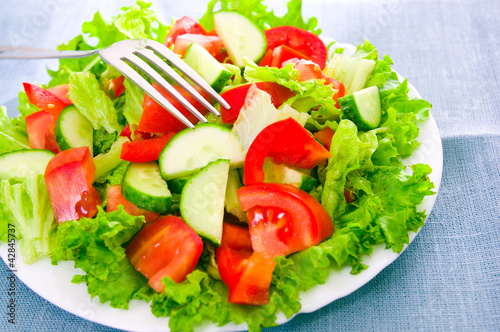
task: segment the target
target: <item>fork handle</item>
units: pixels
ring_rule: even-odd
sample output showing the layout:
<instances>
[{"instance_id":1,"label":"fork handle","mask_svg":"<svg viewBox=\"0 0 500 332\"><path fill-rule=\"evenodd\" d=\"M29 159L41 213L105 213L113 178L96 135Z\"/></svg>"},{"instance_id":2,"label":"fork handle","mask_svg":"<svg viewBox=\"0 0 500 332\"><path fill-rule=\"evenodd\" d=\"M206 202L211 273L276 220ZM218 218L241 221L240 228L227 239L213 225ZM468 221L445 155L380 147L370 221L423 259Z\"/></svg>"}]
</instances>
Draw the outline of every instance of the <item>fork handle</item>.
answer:
<instances>
[{"instance_id":1,"label":"fork handle","mask_svg":"<svg viewBox=\"0 0 500 332\"><path fill-rule=\"evenodd\" d=\"M0 59L39 59L62 58L74 58L87 57L93 55L98 54L99 50L73 51L59 51L37 48L22 47L0 46Z\"/></svg>"}]
</instances>

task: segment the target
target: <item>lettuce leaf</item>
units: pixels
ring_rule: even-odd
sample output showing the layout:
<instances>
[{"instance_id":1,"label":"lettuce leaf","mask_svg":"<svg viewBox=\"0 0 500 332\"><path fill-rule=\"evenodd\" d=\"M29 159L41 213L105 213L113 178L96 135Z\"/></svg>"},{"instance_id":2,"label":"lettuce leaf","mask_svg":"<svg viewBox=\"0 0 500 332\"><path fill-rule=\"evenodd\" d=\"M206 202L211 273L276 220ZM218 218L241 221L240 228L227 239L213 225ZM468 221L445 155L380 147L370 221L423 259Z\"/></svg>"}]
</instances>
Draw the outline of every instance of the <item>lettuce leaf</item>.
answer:
<instances>
[{"instance_id":1,"label":"lettuce leaf","mask_svg":"<svg viewBox=\"0 0 500 332\"><path fill-rule=\"evenodd\" d=\"M18 109L20 117L18 119L22 121L22 125L25 126L24 119L26 116L41 110L38 107L30 103L26 93L23 89L22 91L19 92L18 97L19 102Z\"/></svg>"},{"instance_id":2,"label":"lettuce leaf","mask_svg":"<svg viewBox=\"0 0 500 332\"><path fill-rule=\"evenodd\" d=\"M270 67L269 66L263 67L259 66L247 57L243 57L242 60L245 64L244 77L248 82L275 82L288 88L293 91L301 94L305 92L305 88L302 83L297 81L299 77L299 71L293 68L293 64L289 64L282 68Z\"/></svg>"},{"instance_id":3,"label":"lettuce leaf","mask_svg":"<svg viewBox=\"0 0 500 332\"><path fill-rule=\"evenodd\" d=\"M100 196L103 208L107 205L107 188L111 185L122 184L124 175L130 163L126 161L123 161L115 168L106 174L102 177L96 180L93 184L94 187L98 192Z\"/></svg>"},{"instance_id":4,"label":"lettuce leaf","mask_svg":"<svg viewBox=\"0 0 500 332\"><path fill-rule=\"evenodd\" d=\"M146 38L156 40L162 43L164 43L167 33L168 27L161 22L157 17L155 12L149 9L152 4L140 0L130 6L122 8L123 14L119 15L114 22L114 25L118 31L130 39L137 38Z\"/></svg>"},{"instance_id":5,"label":"lettuce leaf","mask_svg":"<svg viewBox=\"0 0 500 332\"><path fill-rule=\"evenodd\" d=\"M115 110L113 102L100 87L99 83L94 74L87 72L77 72L79 73L74 73L69 77L70 89L69 87L68 97L82 114L91 122L95 130L103 128L109 133L112 133L116 131L120 132L121 128L118 122L117 112Z\"/></svg>"},{"instance_id":6,"label":"lettuce leaf","mask_svg":"<svg viewBox=\"0 0 500 332\"><path fill-rule=\"evenodd\" d=\"M2 232L7 229L7 224L11 224L15 225L16 235L20 240L19 245L22 256L25 263L30 264L42 257L48 257L50 252L51 244L51 239L56 226L54 215L45 183L43 175L30 174L20 183L12 184L7 180L2 180L0 187L0 208L3 212L1 229L0 230L0 239L6 241L6 234Z\"/></svg>"},{"instance_id":7,"label":"lettuce leaf","mask_svg":"<svg viewBox=\"0 0 500 332\"><path fill-rule=\"evenodd\" d=\"M403 158L410 156L415 149L420 145L417 139L419 134L418 130L417 123L424 121L428 118L431 107L430 103L422 99L409 97L409 88L407 79L401 81L397 74L392 68L393 62L391 58L386 55L382 59L378 59L378 54L376 48L366 40L364 43L359 44L354 56L366 59L371 59L377 61L365 87L379 86L382 108L382 119L380 127L386 129L379 132L379 139L384 142L379 146L387 151L396 149L399 156ZM375 153L375 157L380 165L387 165L397 163L396 156L392 156L384 159L383 155L380 151Z\"/></svg>"},{"instance_id":8,"label":"lettuce leaf","mask_svg":"<svg viewBox=\"0 0 500 332\"><path fill-rule=\"evenodd\" d=\"M262 30L278 26L291 25L314 33L318 35L322 32L317 26L318 23L315 17L305 19L302 15L302 0L292 0L287 3L287 12L283 17L276 16L273 10L269 10L262 0L213 0L208 3L206 12L199 22L207 31L214 30L213 14L220 9L225 10L237 11L250 19Z\"/></svg>"},{"instance_id":9,"label":"lettuce leaf","mask_svg":"<svg viewBox=\"0 0 500 332\"><path fill-rule=\"evenodd\" d=\"M79 220L66 221L58 226L56 243L51 253L52 263L56 264L62 260L73 260L76 268L80 268L87 274L81 275L75 275L72 282L77 283L85 282L88 287L88 292L93 297L98 296L101 303L110 302L111 307L127 309L131 299L141 299L148 300L154 291L149 287L147 279L134 269L125 255L125 250L122 245L129 241L140 229L145 221L143 217L130 216L121 207L116 211L106 213L99 206L99 212L95 218L83 218Z\"/></svg>"},{"instance_id":10,"label":"lettuce leaf","mask_svg":"<svg viewBox=\"0 0 500 332\"><path fill-rule=\"evenodd\" d=\"M332 219L337 229L340 225L339 218L344 211L346 204L344 193L346 183L347 175L351 172L358 169L369 169L373 166L371 160L371 156L378 146L377 142L377 138L374 132L361 133L359 136L356 125L348 120L341 120L330 145L330 152L332 156L328 161L326 173L326 179L323 188L321 202Z\"/></svg>"},{"instance_id":11,"label":"lettuce leaf","mask_svg":"<svg viewBox=\"0 0 500 332\"><path fill-rule=\"evenodd\" d=\"M204 271L198 269L191 273L184 282L176 284L168 276L162 280L165 284L165 293L157 293L153 295L151 305L153 314L158 317L164 316L169 318L169 326L172 331L193 331L196 325L205 320L209 320L219 325L224 325L230 322L237 324L247 323L249 331L260 331L262 327L275 326L276 314L278 307L272 300L269 304L260 307L236 305L227 302L227 288L222 281L213 279Z\"/></svg>"},{"instance_id":12,"label":"lettuce leaf","mask_svg":"<svg viewBox=\"0 0 500 332\"><path fill-rule=\"evenodd\" d=\"M405 158L411 155L412 153L420 144L417 140L419 134L419 130L416 124L416 117L414 113L399 113L392 107L387 110L387 118L385 122L381 124L381 127L387 130L381 134L382 138L388 138L392 143L401 157Z\"/></svg>"},{"instance_id":13,"label":"lettuce leaf","mask_svg":"<svg viewBox=\"0 0 500 332\"><path fill-rule=\"evenodd\" d=\"M135 127L138 125L143 112L142 103L144 99L144 92L136 85L131 82L127 79L124 80L125 92L125 102L123 110L123 114L129 124Z\"/></svg>"},{"instance_id":14,"label":"lettuce leaf","mask_svg":"<svg viewBox=\"0 0 500 332\"><path fill-rule=\"evenodd\" d=\"M19 119L10 119L8 115L6 107L0 105L0 154L13 151L29 148L29 143L27 135L25 130L25 126L18 125Z\"/></svg>"},{"instance_id":15,"label":"lettuce leaf","mask_svg":"<svg viewBox=\"0 0 500 332\"><path fill-rule=\"evenodd\" d=\"M94 156L101 154L108 153L111 147L118 137L118 132L116 132L109 134L103 127L98 130L94 130L93 135L93 152Z\"/></svg>"},{"instance_id":16,"label":"lettuce leaf","mask_svg":"<svg viewBox=\"0 0 500 332\"><path fill-rule=\"evenodd\" d=\"M404 166L378 166L363 179L361 174L354 172L349 175L349 179L353 184L356 194L362 198L349 207L351 212L341 217L342 226L358 219L353 214L354 207L360 208L371 203L374 199L376 203L371 223L378 227L383 235L383 240L388 248L392 248L394 252L399 252L404 248L404 244L409 244L408 231L416 232L423 224L426 216L425 211L418 212L416 207L421 203L424 197L435 194L430 190L434 187L427 176L431 171L430 166L423 164L411 165L412 175L406 175Z\"/></svg>"}]
</instances>

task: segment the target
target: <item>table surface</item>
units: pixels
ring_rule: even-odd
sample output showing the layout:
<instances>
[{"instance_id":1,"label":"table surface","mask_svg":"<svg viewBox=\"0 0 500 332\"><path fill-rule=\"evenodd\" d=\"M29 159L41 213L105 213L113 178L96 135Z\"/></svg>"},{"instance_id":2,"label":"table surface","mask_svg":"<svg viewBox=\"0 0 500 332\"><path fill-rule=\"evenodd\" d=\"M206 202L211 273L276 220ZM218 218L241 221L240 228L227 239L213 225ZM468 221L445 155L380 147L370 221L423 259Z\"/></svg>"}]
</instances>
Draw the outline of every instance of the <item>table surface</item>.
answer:
<instances>
[{"instance_id":1,"label":"table surface","mask_svg":"<svg viewBox=\"0 0 500 332\"><path fill-rule=\"evenodd\" d=\"M344 42L357 43L368 38L378 49L380 54L389 54L394 61L394 68L416 86L423 98L433 103L433 115L439 128L444 150L444 167L441 187L435 206L426 223L410 247L392 264L359 290L313 313L299 315L286 324L267 330L272 331L323 331L480 330L498 330L500 323L500 195L500 45L500 2L496 0L483 1L465 0L364 0L303 0L303 10L305 17L316 16L324 35ZM0 45L17 45L53 48L77 35L84 20L89 20L98 8L104 15L113 16L125 2L88 0L12 1L0 0ZM65 330L76 331L116 331L70 314L46 301L21 283L17 284L17 325L8 324L6 316L8 269L2 261L0 268L0 330L33 331ZM56 62L43 60L20 61L2 60L0 64L0 105L6 105L11 115L16 114L16 97L24 82L43 83L48 81L46 67L55 68ZM201 17L205 10L205 1L156 1L153 7L166 21L170 16ZM268 1L278 14L285 10L284 1Z\"/></svg>"}]
</instances>

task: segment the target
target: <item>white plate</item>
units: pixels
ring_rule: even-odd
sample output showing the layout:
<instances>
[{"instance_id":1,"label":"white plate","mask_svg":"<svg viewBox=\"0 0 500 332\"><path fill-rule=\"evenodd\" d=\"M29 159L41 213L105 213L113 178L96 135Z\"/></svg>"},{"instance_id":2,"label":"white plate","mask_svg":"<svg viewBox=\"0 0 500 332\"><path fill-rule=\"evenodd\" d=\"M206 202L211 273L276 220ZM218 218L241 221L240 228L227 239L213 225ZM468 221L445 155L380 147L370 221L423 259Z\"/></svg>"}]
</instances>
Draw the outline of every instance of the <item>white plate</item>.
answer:
<instances>
[{"instance_id":1,"label":"white plate","mask_svg":"<svg viewBox=\"0 0 500 332\"><path fill-rule=\"evenodd\" d=\"M97 298L91 300L85 284L72 284L71 280L74 274L83 274L82 270L73 268L73 261L61 262L57 265L51 265L49 259L40 260L30 265L25 264L18 254L15 265L17 270L16 275L21 281L39 295L55 305L75 315L91 321L115 328L131 331L163 331L168 330L168 318L157 318L151 313L149 305L142 301L132 300L129 310L114 309L107 304L100 304ZM370 266L358 275L350 275L350 266L331 273L326 283L315 287L301 294L301 303L302 307L299 313L313 312L340 298L348 295L364 285L372 279L399 256L391 250L386 250L384 245L378 245L370 257L365 257L363 263ZM433 171L429 176L435 187L436 195L426 197L419 208L430 213L434 205L441 181L443 165L443 156L441 139L434 119L431 115L428 120L420 126L420 146L411 157L405 160L405 164L424 163L429 164ZM221 331L246 330L246 325L238 325L230 324L220 327L207 323L198 328L205 331ZM0 254L3 260L7 261L7 246L4 242L0 247ZM410 97L420 97L417 90L410 84ZM282 324L288 320L282 313L278 318L277 323ZM352 50L353 45L343 44L338 46L346 47ZM410 236L410 242L417 235L413 232Z\"/></svg>"}]
</instances>

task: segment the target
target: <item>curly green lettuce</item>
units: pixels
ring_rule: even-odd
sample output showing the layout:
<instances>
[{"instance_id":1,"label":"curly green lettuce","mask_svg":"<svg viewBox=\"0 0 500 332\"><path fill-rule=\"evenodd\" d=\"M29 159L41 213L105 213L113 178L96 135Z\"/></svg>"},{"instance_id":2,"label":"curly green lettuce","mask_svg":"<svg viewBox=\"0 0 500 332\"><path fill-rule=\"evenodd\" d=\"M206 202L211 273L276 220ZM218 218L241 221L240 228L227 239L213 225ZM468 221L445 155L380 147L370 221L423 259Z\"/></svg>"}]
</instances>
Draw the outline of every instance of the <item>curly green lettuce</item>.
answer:
<instances>
[{"instance_id":1,"label":"curly green lettuce","mask_svg":"<svg viewBox=\"0 0 500 332\"><path fill-rule=\"evenodd\" d=\"M127 309L131 299L141 299L148 300L154 291L149 287L147 279L137 272L128 260L123 245L131 239L140 229L144 222L144 217L138 217L127 214L121 206L117 211L106 213L99 206L99 211L96 217L67 221L58 226L55 244L51 254L52 263L56 264L62 260L73 260L76 268L80 268L86 273L82 275L75 275L72 282L77 283L87 283L88 291L93 299L96 295L101 303L109 302L112 307Z\"/></svg>"},{"instance_id":2,"label":"curly green lettuce","mask_svg":"<svg viewBox=\"0 0 500 332\"><path fill-rule=\"evenodd\" d=\"M29 144L27 135L25 130L25 126L19 125L17 123L17 119L10 119L7 113L7 109L3 106L0 106L0 154L17 150L25 149L29 148Z\"/></svg>"}]
</instances>

